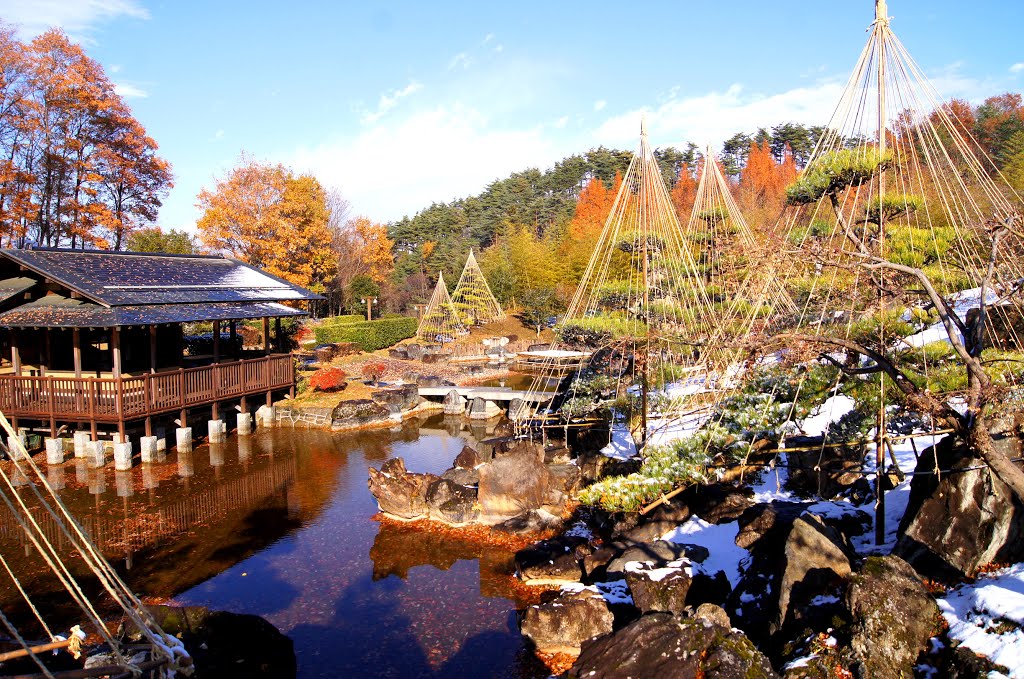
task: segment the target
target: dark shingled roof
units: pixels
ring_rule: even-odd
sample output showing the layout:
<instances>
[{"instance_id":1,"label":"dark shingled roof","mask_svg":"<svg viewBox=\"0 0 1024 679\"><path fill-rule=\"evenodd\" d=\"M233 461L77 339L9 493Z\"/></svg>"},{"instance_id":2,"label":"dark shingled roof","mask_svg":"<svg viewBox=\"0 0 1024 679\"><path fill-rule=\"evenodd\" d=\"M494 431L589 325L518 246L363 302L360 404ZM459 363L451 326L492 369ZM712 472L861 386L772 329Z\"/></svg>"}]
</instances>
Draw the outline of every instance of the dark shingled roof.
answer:
<instances>
[{"instance_id":1,"label":"dark shingled roof","mask_svg":"<svg viewBox=\"0 0 1024 679\"><path fill-rule=\"evenodd\" d=\"M165 304L161 305L105 307L88 301L56 295L50 295L0 314L0 327L42 327L63 328L86 327L105 327L193 322L211 320L237 320L267 317L283 317L306 315L303 311L272 302L259 302L187 304Z\"/></svg>"},{"instance_id":2,"label":"dark shingled roof","mask_svg":"<svg viewBox=\"0 0 1024 679\"><path fill-rule=\"evenodd\" d=\"M15 277L6 279L0 280L0 302L5 301L23 292L28 290L39 282L34 279L26 277Z\"/></svg>"},{"instance_id":3,"label":"dark shingled roof","mask_svg":"<svg viewBox=\"0 0 1024 679\"><path fill-rule=\"evenodd\" d=\"M235 302L267 302L323 299L318 295L237 260L219 256L179 255L52 249L15 250L0 250L3 256L104 306L177 305Z\"/></svg>"}]
</instances>

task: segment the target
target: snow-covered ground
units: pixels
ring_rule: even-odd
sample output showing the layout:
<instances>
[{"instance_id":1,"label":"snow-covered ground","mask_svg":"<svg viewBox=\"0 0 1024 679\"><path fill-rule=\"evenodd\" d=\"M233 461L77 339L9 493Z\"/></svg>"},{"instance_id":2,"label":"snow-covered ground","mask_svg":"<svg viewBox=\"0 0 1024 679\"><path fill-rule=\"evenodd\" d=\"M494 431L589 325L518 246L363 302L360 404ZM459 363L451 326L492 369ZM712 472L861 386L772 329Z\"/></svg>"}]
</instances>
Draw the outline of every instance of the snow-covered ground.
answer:
<instances>
[{"instance_id":1,"label":"snow-covered ground","mask_svg":"<svg viewBox=\"0 0 1024 679\"><path fill-rule=\"evenodd\" d=\"M1017 564L1002 570L980 576L975 583L958 587L937 602L949 626L949 636L975 652L984 655L997 664L1005 666L1012 678L1024 678L1024 564Z\"/></svg>"},{"instance_id":2,"label":"snow-covered ground","mask_svg":"<svg viewBox=\"0 0 1024 679\"><path fill-rule=\"evenodd\" d=\"M733 587L739 583L741 575L741 567L745 559L749 558L749 551L736 545L735 541L739 530L738 522L733 522L713 525L695 516L663 536L662 539L670 542L700 545L708 549L711 554L701 566L705 571L712 574L723 570Z\"/></svg>"}]
</instances>

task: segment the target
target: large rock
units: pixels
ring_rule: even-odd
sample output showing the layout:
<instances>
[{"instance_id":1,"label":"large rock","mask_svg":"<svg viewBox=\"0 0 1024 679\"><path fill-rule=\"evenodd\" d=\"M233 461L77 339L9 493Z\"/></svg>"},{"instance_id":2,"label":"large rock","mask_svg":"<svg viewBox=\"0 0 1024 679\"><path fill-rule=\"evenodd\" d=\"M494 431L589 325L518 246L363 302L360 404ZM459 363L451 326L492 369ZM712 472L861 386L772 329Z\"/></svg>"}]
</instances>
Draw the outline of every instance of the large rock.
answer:
<instances>
[{"instance_id":1,"label":"large rock","mask_svg":"<svg viewBox=\"0 0 1024 679\"><path fill-rule=\"evenodd\" d=\"M692 563L684 558L661 566L656 566L649 562L632 562L626 567L625 578L633 599L634 604L642 613L655 612L664 612L681 615L687 604L687 595L690 590L695 571Z\"/></svg>"},{"instance_id":2,"label":"large rock","mask_svg":"<svg viewBox=\"0 0 1024 679\"><path fill-rule=\"evenodd\" d=\"M681 619L666 613L653 613L644 616L615 633L586 644L567 676L573 679L623 679L641 677L656 677L660 679L691 679L695 677L741 678L750 677L777 677L769 662L742 633L703 619Z\"/></svg>"},{"instance_id":3,"label":"large rock","mask_svg":"<svg viewBox=\"0 0 1024 679\"><path fill-rule=\"evenodd\" d=\"M694 562L700 563L706 560L709 555L708 549L702 546L682 543L677 543L660 540L656 540L648 543L641 543L629 545L618 555L608 563L606 571L609 577L623 575L626 571L626 564L633 562L648 562L654 564L662 564L684 558Z\"/></svg>"},{"instance_id":4,"label":"large rock","mask_svg":"<svg viewBox=\"0 0 1024 679\"><path fill-rule=\"evenodd\" d=\"M704 486L698 484L688 493L684 493L686 502L692 512L708 523L717 524L735 520L754 504L753 490L748 487L735 487L728 484L716 484Z\"/></svg>"},{"instance_id":5,"label":"large rock","mask_svg":"<svg viewBox=\"0 0 1024 679\"><path fill-rule=\"evenodd\" d=\"M802 618L801 610L809 606L816 597L832 595L842 586L845 578L851 573L850 558L853 554L852 550L838 531L824 524L818 516L806 513L793 522L783 551L784 561L779 594L779 612L776 622L778 629L791 620Z\"/></svg>"},{"instance_id":6,"label":"large rock","mask_svg":"<svg viewBox=\"0 0 1024 679\"><path fill-rule=\"evenodd\" d=\"M479 482L479 473L474 469L466 469L458 467L454 467L442 473L441 477L452 481L460 485L476 487Z\"/></svg>"},{"instance_id":7,"label":"large rock","mask_svg":"<svg viewBox=\"0 0 1024 679\"><path fill-rule=\"evenodd\" d=\"M464 446L459 455L455 458L454 467L469 470L476 469L483 461L479 453L474 449L468 446Z\"/></svg>"},{"instance_id":8,"label":"large rock","mask_svg":"<svg viewBox=\"0 0 1024 679\"><path fill-rule=\"evenodd\" d=\"M516 553L515 558L515 565L521 579L530 584L553 584L580 581L583 575L582 560L594 551L586 538L567 535L563 535L547 540L543 540Z\"/></svg>"},{"instance_id":9,"label":"large rock","mask_svg":"<svg viewBox=\"0 0 1024 679\"><path fill-rule=\"evenodd\" d=\"M413 384L404 384L400 386L377 390L371 392L371 398L374 402L387 406L390 412L395 413L410 409L418 405L421 400L418 391L417 385Z\"/></svg>"},{"instance_id":10,"label":"large rock","mask_svg":"<svg viewBox=\"0 0 1024 679\"><path fill-rule=\"evenodd\" d=\"M851 633L851 647L860 664L861 676L883 679L913 676L913 667L919 654L928 647L928 640L939 631L940 612L935 602L910 565L896 556L868 557L859 573L852 577L846 597L846 603L853 618Z\"/></svg>"},{"instance_id":11,"label":"large rock","mask_svg":"<svg viewBox=\"0 0 1024 679\"><path fill-rule=\"evenodd\" d=\"M548 504L548 499L555 486L555 479L543 461L543 449L523 446L479 467L478 499L481 507L480 521L487 524L497 524L528 511L539 509Z\"/></svg>"},{"instance_id":12,"label":"large rock","mask_svg":"<svg viewBox=\"0 0 1024 679\"><path fill-rule=\"evenodd\" d=\"M390 420L390 410L387 406L368 399L360 399L360 400L342 401L332 410L332 429L350 428L364 426Z\"/></svg>"},{"instance_id":13,"label":"large rock","mask_svg":"<svg viewBox=\"0 0 1024 679\"><path fill-rule=\"evenodd\" d=\"M601 594L589 588L576 592L564 592L552 601L527 608L522 619L521 631L534 645L539 652L556 653L577 654L584 642L612 631L613 615Z\"/></svg>"},{"instance_id":14,"label":"large rock","mask_svg":"<svg viewBox=\"0 0 1024 679\"><path fill-rule=\"evenodd\" d=\"M375 498L381 511L402 519L413 519L425 517L430 511L425 497L431 485L439 479L434 474L422 474L407 472L403 459L399 457L387 460L380 469L369 468L368 488Z\"/></svg>"},{"instance_id":15,"label":"large rock","mask_svg":"<svg viewBox=\"0 0 1024 679\"><path fill-rule=\"evenodd\" d=\"M653 542L687 521L691 515L691 511L687 505L662 504L647 515L637 517L637 523L627 529L619 531L617 537L619 541L638 543Z\"/></svg>"},{"instance_id":16,"label":"large rock","mask_svg":"<svg viewBox=\"0 0 1024 679\"><path fill-rule=\"evenodd\" d=\"M864 445L840 446L836 445L822 446L825 442L823 436L815 437L789 437L786 441L787 448L808 449L806 450L785 451L788 467L787 487L805 495L815 495L827 499L833 498L852 486L861 478L861 470L866 452Z\"/></svg>"},{"instance_id":17,"label":"large rock","mask_svg":"<svg viewBox=\"0 0 1024 679\"><path fill-rule=\"evenodd\" d=\"M209 610L204 607L182 607L156 605L147 607L157 622L165 632L182 640L193 660L195 671L191 676L197 679L207 679L225 677L282 678L295 677L298 670L292 641L260 616ZM141 633L133 627L123 631L123 637L130 642L143 641Z\"/></svg>"},{"instance_id":18,"label":"large rock","mask_svg":"<svg viewBox=\"0 0 1024 679\"><path fill-rule=\"evenodd\" d=\"M429 508L430 518L454 525L461 525L475 521L480 511L475 506L477 492L472 488L458 484L450 480L442 478L431 483L426 492L425 501Z\"/></svg>"},{"instance_id":19,"label":"large rock","mask_svg":"<svg viewBox=\"0 0 1024 679\"><path fill-rule=\"evenodd\" d=\"M908 507L899 528L899 538L893 552L907 561L920 573L933 578L950 579L964 575L973 576L982 565L992 562L1012 563L1024 559L1024 508L1007 486L986 467L984 461L970 454L947 437L921 454L912 482ZM1016 437L996 430L993 437L997 446L1003 446L1012 457L1018 457ZM936 476L932 473L936 465L941 469L953 472Z\"/></svg>"},{"instance_id":20,"label":"large rock","mask_svg":"<svg viewBox=\"0 0 1024 679\"><path fill-rule=\"evenodd\" d=\"M755 505L744 512L738 519L739 529L735 542L739 546L747 549L751 549L764 538L778 542L784 539L795 520L806 511L809 505L805 503L795 502L774 501Z\"/></svg>"}]
</instances>

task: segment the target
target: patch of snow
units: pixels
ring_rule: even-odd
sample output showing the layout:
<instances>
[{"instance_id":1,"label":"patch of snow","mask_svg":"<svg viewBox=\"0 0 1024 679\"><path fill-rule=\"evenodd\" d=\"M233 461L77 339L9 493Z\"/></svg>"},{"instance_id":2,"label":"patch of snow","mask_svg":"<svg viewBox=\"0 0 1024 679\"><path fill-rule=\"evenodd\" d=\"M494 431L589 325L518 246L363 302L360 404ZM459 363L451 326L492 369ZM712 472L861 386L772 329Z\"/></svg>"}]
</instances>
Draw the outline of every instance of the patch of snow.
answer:
<instances>
[{"instance_id":1,"label":"patch of snow","mask_svg":"<svg viewBox=\"0 0 1024 679\"><path fill-rule=\"evenodd\" d=\"M832 423L836 422L855 407L855 401L847 395L839 393L828 398L819 406L798 426L808 436L820 436L824 434Z\"/></svg>"},{"instance_id":2,"label":"patch of snow","mask_svg":"<svg viewBox=\"0 0 1024 679\"><path fill-rule=\"evenodd\" d=\"M666 445L675 441L686 438L694 434L697 430L706 420L708 415L706 412L688 413L681 416L660 418L648 418L648 446L657 446Z\"/></svg>"},{"instance_id":3,"label":"patch of snow","mask_svg":"<svg viewBox=\"0 0 1024 679\"><path fill-rule=\"evenodd\" d=\"M689 559L683 558L666 563L666 566L659 568L653 568L653 561L631 561L626 563L624 567L627 572L642 573L649 579L655 582L659 582L673 573L682 572L691 577L697 572L703 572L700 568L691 563Z\"/></svg>"},{"instance_id":4,"label":"patch of snow","mask_svg":"<svg viewBox=\"0 0 1024 679\"><path fill-rule=\"evenodd\" d=\"M636 456L637 450L633 437L626 422L615 421L612 426L610 443L600 450L601 454L613 459L625 460Z\"/></svg>"},{"instance_id":5,"label":"patch of snow","mask_svg":"<svg viewBox=\"0 0 1024 679\"><path fill-rule=\"evenodd\" d=\"M590 591L599 594L609 604L632 604L633 602L631 595L624 579L608 582L600 582L593 585L584 585L581 583L567 583L560 588L562 592L578 593L584 591Z\"/></svg>"},{"instance_id":6,"label":"patch of snow","mask_svg":"<svg viewBox=\"0 0 1024 679\"><path fill-rule=\"evenodd\" d=\"M936 601L949 627L949 636L974 652L988 657L992 662L1007 667L1011 678L1024 678L1024 563L980 576L973 584L960 586Z\"/></svg>"},{"instance_id":7,"label":"patch of snow","mask_svg":"<svg viewBox=\"0 0 1024 679\"><path fill-rule=\"evenodd\" d=\"M677 543L695 544L707 548L710 554L701 567L707 572L713 574L719 571L723 571L734 588L740 581L741 563L750 556L748 551L736 545L735 541L739 531L739 526L737 522L713 525L695 516L661 537L662 540Z\"/></svg>"},{"instance_id":8,"label":"patch of snow","mask_svg":"<svg viewBox=\"0 0 1024 679\"><path fill-rule=\"evenodd\" d=\"M798 658L788 663L783 668L787 670L804 667L808 665L810 661L818 657L815 653L810 655Z\"/></svg>"}]
</instances>

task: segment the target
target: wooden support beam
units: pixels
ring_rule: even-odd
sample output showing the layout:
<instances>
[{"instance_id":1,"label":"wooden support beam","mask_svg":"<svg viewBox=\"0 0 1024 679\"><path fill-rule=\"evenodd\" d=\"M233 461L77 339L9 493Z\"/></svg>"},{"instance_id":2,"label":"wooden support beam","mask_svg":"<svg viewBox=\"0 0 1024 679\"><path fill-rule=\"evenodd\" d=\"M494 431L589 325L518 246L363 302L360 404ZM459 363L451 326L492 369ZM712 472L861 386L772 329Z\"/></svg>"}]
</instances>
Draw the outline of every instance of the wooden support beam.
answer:
<instances>
[{"instance_id":1,"label":"wooden support beam","mask_svg":"<svg viewBox=\"0 0 1024 679\"><path fill-rule=\"evenodd\" d=\"M74 328L72 332L73 342L73 365L76 378L82 378L82 360L81 337L81 332L79 328Z\"/></svg>"},{"instance_id":2,"label":"wooden support beam","mask_svg":"<svg viewBox=\"0 0 1024 679\"><path fill-rule=\"evenodd\" d=\"M269 317L262 318L263 324L264 352L269 355L270 349L270 324Z\"/></svg>"},{"instance_id":3,"label":"wooden support beam","mask_svg":"<svg viewBox=\"0 0 1024 679\"><path fill-rule=\"evenodd\" d=\"M111 331L112 372L114 379L120 379L122 367L120 341L120 328L116 326Z\"/></svg>"},{"instance_id":4,"label":"wooden support beam","mask_svg":"<svg viewBox=\"0 0 1024 679\"><path fill-rule=\"evenodd\" d=\"M278 352L284 352L284 344L282 335L282 331L281 318L275 318L275 341L276 347Z\"/></svg>"},{"instance_id":5,"label":"wooden support beam","mask_svg":"<svg viewBox=\"0 0 1024 679\"><path fill-rule=\"evenodd\" d=\"M212 323L213 327L213 362L216 363L220 361L220 321L215 319Z\"/></svg>"}]
</instances>

